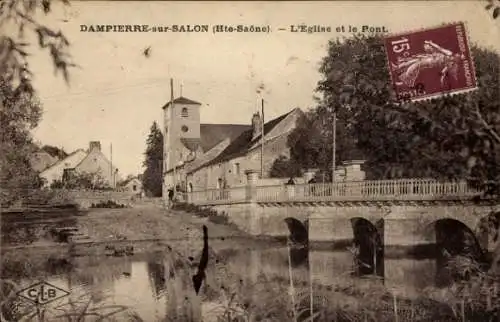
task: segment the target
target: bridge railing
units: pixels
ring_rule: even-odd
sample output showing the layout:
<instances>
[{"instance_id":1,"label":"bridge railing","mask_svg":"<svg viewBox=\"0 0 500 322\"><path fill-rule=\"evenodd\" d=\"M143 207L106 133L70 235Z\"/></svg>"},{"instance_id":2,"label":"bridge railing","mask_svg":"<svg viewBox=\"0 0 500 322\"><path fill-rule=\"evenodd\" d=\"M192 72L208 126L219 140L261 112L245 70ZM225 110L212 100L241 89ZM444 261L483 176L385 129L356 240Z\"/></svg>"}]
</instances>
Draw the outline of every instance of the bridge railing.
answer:
<instances>
[{"instance_id":1,"label":"bridge railing","mask_svg":"<svg viewBox=\"0 0 500 322\"><path fill-rule=\"evenodd\" d=\"M247 189L246 185L241 187L236 187L225 189L212 189L201 191L194 191L187 194L187 198L188 202L195 204L202 204L208 202L212 204L220 204L241 202L245 202L247 199Z\"/></svg>"},{"instance_id":2,"label":"bridge railing","mask_svg":"<svg viewBox=\"0 0 500 322\"><path fill-rule=\"evenodd\" d=\"M364 200L368 201L401 200L438 200L470 198L481 193L481 190L463 181L453 182L443 182L427 179L402 179L398 180L386 180L328 183L284 185L241 187L226 189L215 189L188 193L192 203L207 203L218 204L241 202L252 200L258 202L314 201L351 201Z\"/></svg>"}]
</instances>

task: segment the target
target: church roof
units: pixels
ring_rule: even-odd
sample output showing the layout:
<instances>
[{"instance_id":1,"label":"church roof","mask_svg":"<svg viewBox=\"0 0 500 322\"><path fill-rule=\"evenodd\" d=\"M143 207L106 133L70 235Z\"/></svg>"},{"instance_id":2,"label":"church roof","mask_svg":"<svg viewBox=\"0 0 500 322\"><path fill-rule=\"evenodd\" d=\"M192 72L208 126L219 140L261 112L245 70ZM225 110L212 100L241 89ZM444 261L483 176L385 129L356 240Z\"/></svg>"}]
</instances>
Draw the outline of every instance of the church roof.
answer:
<instances>
[{"instance_id":1,"label":"church roof","mask_svg":"<svg viewBox=\"0 0 500 322\"><path fill-rule=\"evenodd\" d=\"M231 142L227 148L222 151L217 157L195 169L194 168L191 172L198 170L199 168L223 162L246 154L254 144L261 140L261 134L253 140L253 130L251 126L248 126L248 129L243 132ZM280 116L264 124L264 136L268 134L271 131L282 121L290 114L294 112L295 110L290 111L290 112Z\"/></svg>"},{"instance_id":2,"label":"church roof","mask_svg":"<svg viewBox=\"0 0 500 322\"><path fill-rule=\"evenodd\" d=\"M251 129L251 125L231 124L200 124L201 146L204 152L206 152L211 149L227 138L229 138L231 142L235 139L245 131Z\"/></svg>"},{"instance_id":3,"label":"church roof","mask_svg":"<svg viewBox=\"0 0 500 322\"><path fill-rule=\"evenodd\" d=\"M173 100L174 105L175 104L194 105L201 105L201 103L195 101L181 96ZM166 103L162 108L163 109L168 108L166 107L170 106L171 102L170 101Z\"/></svg>"}]
</instances>

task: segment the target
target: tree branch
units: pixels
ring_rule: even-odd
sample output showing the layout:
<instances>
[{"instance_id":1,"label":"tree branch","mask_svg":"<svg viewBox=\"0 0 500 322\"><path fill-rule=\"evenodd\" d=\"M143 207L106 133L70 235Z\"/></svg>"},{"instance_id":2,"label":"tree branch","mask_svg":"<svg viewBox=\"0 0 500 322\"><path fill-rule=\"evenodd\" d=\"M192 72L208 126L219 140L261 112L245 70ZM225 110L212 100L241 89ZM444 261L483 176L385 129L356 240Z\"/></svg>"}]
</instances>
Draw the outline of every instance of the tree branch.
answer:
<instances>
[{"instance_id":1,"label":"tree branch","mask_svg":"<svg viewBox=\"0 0 500 322\"><path fill-rule=\"evenodd\" d=\"M478 107L477 102L475 105L474 113L476 116L481 125L484 127L493 138L496 142L500 144L500 136L491 125L488 124L482 115Z\"/></svg>"}]
</instances>

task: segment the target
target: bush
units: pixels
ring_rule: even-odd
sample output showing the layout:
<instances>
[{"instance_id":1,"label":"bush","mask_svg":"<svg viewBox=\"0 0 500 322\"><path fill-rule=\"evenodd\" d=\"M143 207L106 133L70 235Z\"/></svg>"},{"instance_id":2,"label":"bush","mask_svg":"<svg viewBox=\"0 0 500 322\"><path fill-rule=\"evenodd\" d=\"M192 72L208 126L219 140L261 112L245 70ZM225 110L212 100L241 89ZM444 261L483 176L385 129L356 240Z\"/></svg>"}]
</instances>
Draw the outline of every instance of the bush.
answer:
<instances>
[{"instance_id":1,"label":"bush","mask_svg":"<svg viewBox=\"0 0 500 322\"><path fill-rule=\"evenodd\" d=\"M93 202L90 208L109 208L113 209L120 208L126 208L127 206L123 204L118 203L112 200L107 200L109 201L99 201L101 202L94 204Z\"/></svg>"}]
</instances>

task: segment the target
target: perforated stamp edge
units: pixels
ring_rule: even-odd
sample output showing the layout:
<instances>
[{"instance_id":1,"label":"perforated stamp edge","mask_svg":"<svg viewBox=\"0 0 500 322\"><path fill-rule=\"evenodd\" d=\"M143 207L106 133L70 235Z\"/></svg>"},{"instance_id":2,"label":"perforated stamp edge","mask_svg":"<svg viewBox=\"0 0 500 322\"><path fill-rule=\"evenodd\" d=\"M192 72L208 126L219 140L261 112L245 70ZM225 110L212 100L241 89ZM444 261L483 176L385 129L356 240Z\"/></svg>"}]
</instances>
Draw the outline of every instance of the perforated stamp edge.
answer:
<instances>
[{"instance_id":1,"label":"perforated stamp edge","mask_svg":"<svg viewBox=\"0 0 500 322\"><path fill-rule=\"evenodd\" d=\"M429 101L436 99L468 93L478 90L478 76L476 72L476 66L469 36L469 30L467 22L463 21L451 21L453 22L448 22L437 25L430 26L404 31L390 33L386 33L383 37L384 42L383 45L386 56L386 62L392 88L395 95L394 103L405 103ZM385 45L385 41L387 38L394 37L436 29L461 24L464 26L465 39L468 50L469 58L471 62L471 72L475 77L475 81L474 86L466 88L459 89L452 91L444 91L423 96L419 96L407 99L398 99L396 95L397 91L394 87L394 81L393 76L390 70L390 65L389 56Z\"/></svg>"}]
</instances>

